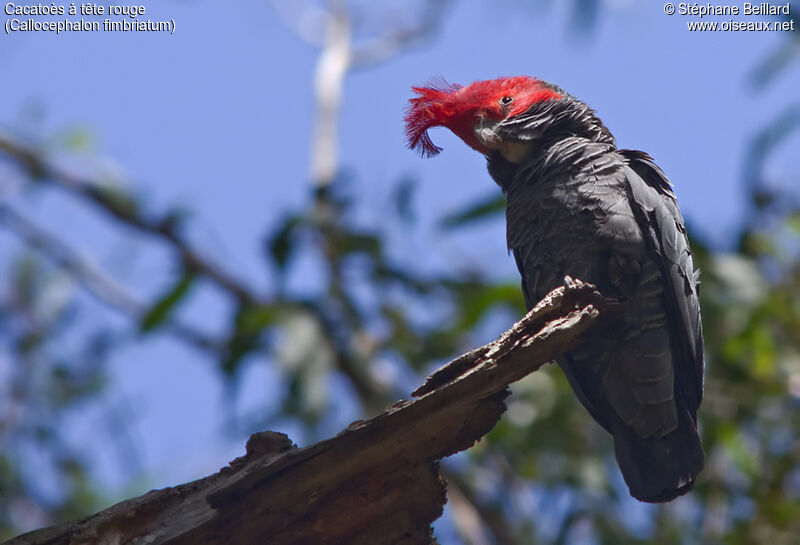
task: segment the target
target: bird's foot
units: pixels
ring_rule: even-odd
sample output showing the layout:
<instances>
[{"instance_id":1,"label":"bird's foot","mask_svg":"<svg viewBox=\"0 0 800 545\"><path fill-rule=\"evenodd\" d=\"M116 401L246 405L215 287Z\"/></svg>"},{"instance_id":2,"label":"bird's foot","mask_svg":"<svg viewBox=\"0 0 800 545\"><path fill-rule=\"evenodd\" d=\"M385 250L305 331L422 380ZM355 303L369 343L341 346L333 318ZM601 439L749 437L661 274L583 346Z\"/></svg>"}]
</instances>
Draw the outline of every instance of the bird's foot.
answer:
<instances>
[{"instance_id":1,"label":"bird's foot","mask_svg":"<svg viewBox=\"0 0 800 545\"><path fill-rule=\"evenodd\" d=\"M570 275L566 275L563 280L565 288L569 290L575 290L583 288L586 284L579 279L573 279Z\"/></svg>"}]
</instances>

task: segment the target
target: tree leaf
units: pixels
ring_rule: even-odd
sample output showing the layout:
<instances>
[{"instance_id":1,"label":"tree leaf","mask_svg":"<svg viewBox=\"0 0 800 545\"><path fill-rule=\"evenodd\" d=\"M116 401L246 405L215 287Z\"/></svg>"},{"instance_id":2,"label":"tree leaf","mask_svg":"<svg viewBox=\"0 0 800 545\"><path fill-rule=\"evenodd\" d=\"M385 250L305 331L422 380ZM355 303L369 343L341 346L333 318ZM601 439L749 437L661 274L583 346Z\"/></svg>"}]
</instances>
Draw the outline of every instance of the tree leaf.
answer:
<instances>
[{"instance_id":1,"label":"tree leaf","mask_svg":"<svg viewBox=\"0 0 800 545\"><path fill-rule=\"evenodd\" d=\"M179 281L161 297L142 318L140 326L140 332L145 333L153 331L163 324L172 312L177 304L187 295L195 277L194 273L184 272Z\"/></svg>"},{"instance_id":2,"label":"tree leaf","mask_svg":"<svg viewBox=\"0 0 800 545\"><path fill-rule=\"evenodd\" d=\"M381 241L376 235L354 232L349 232L344 234L339 241L339 249L340 253L345 254L364 253L376 257L380 255L382 247Z\"/></svg>"},{"instance_id":3,"label":"tree leaf","mask_svg":"<svg viewBox=\"0 0 800 545\"><path fill-rule=\"evenodd\" d=\"M266 250L279 270L283 271L292 253L294 244L293 238L297 228L302 222L301 217L294 215L287 217L274 234L266 240Z\"/></svg>"}]
</instances>

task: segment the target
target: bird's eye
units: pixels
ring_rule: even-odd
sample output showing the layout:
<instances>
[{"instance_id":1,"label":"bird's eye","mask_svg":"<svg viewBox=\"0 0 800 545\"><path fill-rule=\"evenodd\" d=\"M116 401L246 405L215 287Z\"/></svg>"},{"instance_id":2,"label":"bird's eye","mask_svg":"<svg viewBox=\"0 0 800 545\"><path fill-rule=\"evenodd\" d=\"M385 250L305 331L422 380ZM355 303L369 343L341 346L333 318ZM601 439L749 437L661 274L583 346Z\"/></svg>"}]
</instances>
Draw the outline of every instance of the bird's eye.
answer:
<instances>
[{"instance_id":1,"label":"bird's eye","mask_svg":"<svg viewBox=\"0 0 800 545\"><path fill-rule=\"evenodd\" d=\"M503 96L499 101L501 105L505 107L510 105L513 101L513 97L509 96Z\"/></svg>"}]
</instances>

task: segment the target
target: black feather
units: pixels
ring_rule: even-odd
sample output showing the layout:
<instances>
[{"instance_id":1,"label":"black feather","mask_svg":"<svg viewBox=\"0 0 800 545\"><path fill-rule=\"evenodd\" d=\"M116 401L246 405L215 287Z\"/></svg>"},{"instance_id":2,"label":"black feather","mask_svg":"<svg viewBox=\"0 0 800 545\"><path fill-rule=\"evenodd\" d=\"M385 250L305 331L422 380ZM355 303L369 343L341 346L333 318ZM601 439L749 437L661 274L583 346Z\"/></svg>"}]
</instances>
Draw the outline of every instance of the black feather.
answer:
<instances>
[{"instance_id":1,"label":"black feather","mask_svg":"<svg viewBox=\"0 0 800 545\"><path fill-rule=\"evenodd\" d=\"M702 398L703 366L703 343L696 283L683 221L667 178L646 153L617 149L612 136L590 108L566 94L563 99L535 105L527 112L502 123L498 131L504 138L530 142L530 154L522 164L512 164L496 153L489 157L489 172L507 196L507 239L521 274L526 303L530 307L569 275L594 284L604 293L626 302L625 313L606 329L587 333L579 346L558 360L575 392L594 419L614 436L615 451L621 471L633 497L650 502L666 502L690 490L705 461L696 426L696 412Z\"/></svg>"}]
</instances>

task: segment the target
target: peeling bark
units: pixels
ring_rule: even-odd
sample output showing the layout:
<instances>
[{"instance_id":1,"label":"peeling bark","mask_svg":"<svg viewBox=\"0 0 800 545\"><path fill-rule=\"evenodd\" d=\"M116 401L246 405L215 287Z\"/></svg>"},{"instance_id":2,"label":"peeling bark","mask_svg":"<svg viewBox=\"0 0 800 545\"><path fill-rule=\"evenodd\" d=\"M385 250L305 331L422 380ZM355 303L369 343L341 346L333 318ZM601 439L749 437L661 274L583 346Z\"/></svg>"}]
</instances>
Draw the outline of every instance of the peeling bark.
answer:
<instances>
[{"instance_id":1,"label":"peeling bark","mask_svg":"<svg viewBox=\"0 0 800 545\"><path fill-rule=\"evenodd\" d=\"M335 437L301 449L294 446L287 436L273 432L257 433L248 440L246 455L235 460L216 474L183 485L153 491L77 521L28 533L11 540L5 545L140 544L221 544L421 545L435 543L430 524L441 515L447 488L438 471L439 459L468 448L494 427L505 408L508 385L535 371L574 344L580 334L615 306L588 285L568 279L564 286L553 291L530 312L495 341L463 355L438 370L413 394L417 399L400 401L370 420L354 422Z\"/></svg>"}]
</instances>

